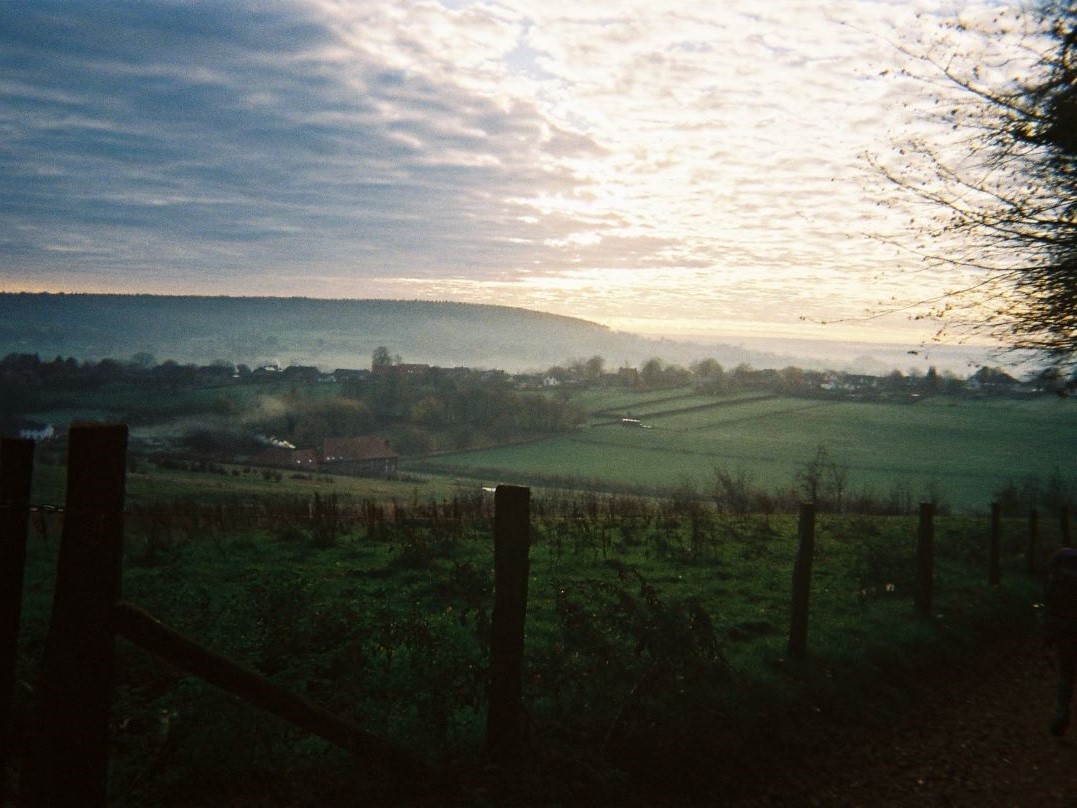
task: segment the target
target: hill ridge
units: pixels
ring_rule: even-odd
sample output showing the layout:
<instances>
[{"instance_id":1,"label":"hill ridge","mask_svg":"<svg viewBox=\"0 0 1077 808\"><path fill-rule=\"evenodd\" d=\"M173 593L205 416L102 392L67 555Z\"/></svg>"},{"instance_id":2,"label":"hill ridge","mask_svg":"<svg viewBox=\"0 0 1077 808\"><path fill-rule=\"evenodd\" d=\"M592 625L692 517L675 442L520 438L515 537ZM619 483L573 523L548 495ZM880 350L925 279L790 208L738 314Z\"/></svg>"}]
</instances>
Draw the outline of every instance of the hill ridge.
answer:
<instances>
[{"instance_id":1,"label":"hill ridge","mask_svg":"<svg viewBox=\"0 0 1077 808\"><path fill-rule=\"evenodd\" d=\"M125 294L0 292L0 354L19 352L71 356L82 360L125 359L137 353L152 353L156 359L200 363L220 359L248 364L278 361L284 364L313 364L323 368L367 366L374 349L383 345L407 361L454 366L496 367L509 370L540 369L578 357L603 355L610 363L628 361L634 364L660 353L664 343L613 331L608 326L579 318L498 304L394 299L341 299L304 297Z\"/></svg>"},{"instance_id":2,"label":"hill ridge","mask_svg":"<svg viewBox=\"0 0 1077 808\"><path fill-rule=\"evenodd\" d=\"M963 372L984 358L961 346L910 351L908 345L879 345L788 339L764 338L739 344L683 341L622 332L583 318L494 303L364 298L322 298L302 296L165 295L148 293L34 292L0 292L0 357L9 353L35 353L46 359L61 355L81 360L128 359L137 354L149 354L157 361L204 364L218 360L251 365L271 363L319 366L321 370L368 367L375 347L383 346L406 362L505 370L511 372L542 371L559 364L601 355L607 368L637 367L652 358L683 365L711 357L729 369L743 363L758 369L794 366L818 369L846 369L883 375L894 368L933 364Z\"/></svg>"}]
</instances>

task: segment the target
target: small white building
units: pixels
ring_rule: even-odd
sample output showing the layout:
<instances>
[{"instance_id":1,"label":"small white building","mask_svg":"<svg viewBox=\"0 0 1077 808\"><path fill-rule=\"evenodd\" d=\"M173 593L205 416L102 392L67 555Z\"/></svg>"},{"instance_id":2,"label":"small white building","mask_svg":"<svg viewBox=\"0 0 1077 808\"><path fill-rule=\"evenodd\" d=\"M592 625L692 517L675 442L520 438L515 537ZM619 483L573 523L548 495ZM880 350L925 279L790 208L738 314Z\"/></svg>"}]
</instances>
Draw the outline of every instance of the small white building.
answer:
<instances>
[{"instance_id":1,"label":"small white building","mask_svg":"<svg viewBox=\"0 0 1077 808\"><path fill-rule=\"evenodd\" d=\"M23 428L19 430L19 438L28 439L39 442L53 439L56 433L53 425L50 424L43 427L37 428Z\"/></svg>"}]
</instances>

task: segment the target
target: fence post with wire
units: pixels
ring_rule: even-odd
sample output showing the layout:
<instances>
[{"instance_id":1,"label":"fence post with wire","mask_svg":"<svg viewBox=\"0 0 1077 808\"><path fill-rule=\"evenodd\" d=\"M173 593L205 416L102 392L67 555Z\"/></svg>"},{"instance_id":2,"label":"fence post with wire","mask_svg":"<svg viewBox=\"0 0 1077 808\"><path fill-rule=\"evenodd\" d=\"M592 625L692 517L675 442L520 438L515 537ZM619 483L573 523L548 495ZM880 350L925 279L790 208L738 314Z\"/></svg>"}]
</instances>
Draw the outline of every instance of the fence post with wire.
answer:
<instances>
[{"instance_id":1,"label":"fence post with wire","mask_svg":"<svg viewBox=\"0 0 1077 808\"><path fill-rule=\"evenodd\" d=\"M128 428L122 424L75 424L69 431L65 512L50 622L42 656L37 702L37 719L21 790L25 804L32 806L72 805L105 806L107 799L109 716L115 664L115 644L110 611L121 595L123 530Z\"/></svg>"},{"instance_id":2,"label":"fence post with wire","mask_svg":"<svg viewBox=\"0 0 1077 808\"><path fill-rule=\"evenodd\" d=\"M0 440L0 795L7 793L6 773L11 741L12 723L11 702L14 688L17 650L20 622L33 465L34 442L28 439L12 438Z\"/></svg>"}]
</instances>

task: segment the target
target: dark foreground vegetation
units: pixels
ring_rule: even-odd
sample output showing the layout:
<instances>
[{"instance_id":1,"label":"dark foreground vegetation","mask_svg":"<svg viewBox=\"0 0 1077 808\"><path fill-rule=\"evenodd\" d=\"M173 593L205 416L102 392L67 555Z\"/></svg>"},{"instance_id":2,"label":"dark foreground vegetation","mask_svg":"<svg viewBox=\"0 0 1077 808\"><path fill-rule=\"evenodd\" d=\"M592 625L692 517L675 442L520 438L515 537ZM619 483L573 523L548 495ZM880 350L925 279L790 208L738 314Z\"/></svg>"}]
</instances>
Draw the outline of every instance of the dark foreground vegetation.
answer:
<instances>
[{"instance_id":1,"label":"dark foreground vegetation","mask_svg":"<svg viewBox=\"0 0 1077 808\"><path fill-rule=\"evenodd\" d=\"M145 503L128 508L123 596L184 633L433 763L443 773L433 786L392 782L376 760L356 760L121 642L113 715L110 802L115 805L323 805L435 803L480 804L675 804L732 799L765 780L768 767L792 764L820 734L854 722L884 722L901 711L925 676L1004 627L1026 627L1036 580L1026 572L1027 526L1024 516L1003 522L1001 586L987 584L988 517L948 517L937 521L936 597L931 618L917 619L912 608L917 525L910 518L819 515L808 655L801 661L788 658L789 602L797 526L793 515L722 514L710 504L672 499L548 491L533 497L531 569L525 654L526 755L517 763L490 766L484 748L492 600L492 497L484 491L440 501L346 500L331 493L305 497ZM30 703L47 622L60 514L34 512L19 669L22 716ZM1040 553L1061 541L1057 521L1042 520Z\"/></svg>"},{"instance_id":2,"label":"dark foreground vegetation","mask_svg":"<svg viewBox=\"0 0 1077 808\"><path fill-rule=\"evenodd\" d=\"M888 721L929 677L1003 627L1024 631L1038 584L1026 565L1029 507L1041 508L1037 558L1062 541L1058 511L1072 503L1072 483L1058 468L982 492L980 511L947 509L944 495L854 488L843 457L808 444L776 488L737 466L711 467L710 477L674 485L596 485L535 472L525 658L526 753L518 762L491 764L483 743L489 693L493 575L493 496L468 477L429 475L409 455L433 466L452 449L542 445L563 468L565 453L550 437L576 434L573 452L592 445L606 468L625 465L652 441L649 458L681 468L711 429L729 452L738 429L750 437L765 413L808 421L838 402L859 412L910 412L939 396L934 414L980 412L971 402L1057 398L1042 380L1021 383L992 368L962 380L946 375L867 377L786 370L725 369L713 361L682 369L657 360L609 373L598 356L532 375L408 365L379 348L368 370L180 365L146 356L91 362L13 354L0 361L4 432L54 430L38 444L24 615L18 666L17 715L25 721L32 706L50 610L63 496L64 433L70 420L129 421L124 597L200 643L432 763L441 772L435 784L399 783L378 760L354 758L189 676L122 640L112 711L111 804L129 806L427 804L679 804L749 796L773 766L795 764L819 738L848 725ZM819 507L807 656L789 657L791 583L797 547L796 507L805 498ZM917 526L913 511L921 498L938 506L936 596L929 618L914 613ZM393 450L373 468L334 466L314 450L341 438L387 439ZM1001 585L988 584L988 502L1002 504ZM255 462L269 448L287 453L280 461ZM965 450L956 432L949 452Z\"/></svg>"}]
</instances>

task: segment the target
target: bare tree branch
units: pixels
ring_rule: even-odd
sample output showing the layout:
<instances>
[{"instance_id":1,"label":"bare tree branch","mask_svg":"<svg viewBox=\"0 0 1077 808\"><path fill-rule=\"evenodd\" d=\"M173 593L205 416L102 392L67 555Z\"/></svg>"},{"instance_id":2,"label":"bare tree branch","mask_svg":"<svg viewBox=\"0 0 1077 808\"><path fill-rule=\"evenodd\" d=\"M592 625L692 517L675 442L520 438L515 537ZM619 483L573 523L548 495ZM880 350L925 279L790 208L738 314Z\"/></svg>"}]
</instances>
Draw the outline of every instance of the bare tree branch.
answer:
<instances>
[{"instance_id":1,"label":"bare tree branch","mask_svg":"<svg viewBox=\"0 0 1077 808\"><path fill-rule=\"evenodd\" d=\"M1020 13L1010 45L1012 56L986 57L976 52L939 53L898 42L894 47L914 61L903 75L924 82L934 102L928 117L945 124L948 141L897 143L889 164L872 155L867 159L877 173L901 192L903 199L917 203L920 214L913 216L910 243L899 245L930 267L960 270L965 276L956 288L939 295L896 305L881 314L903 311L944 322L941 332L991 336L1011 347L1038 352L1048 364L1077 377L1077 3L1048 0ZM967 26L955 20L953 28L969 34ZM993 32L980 30L986 44ZM1026 66L1015 78L1013 71L1020 63Z\"/></svg>"}]
</instances>

